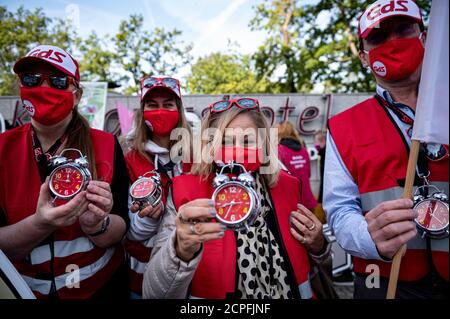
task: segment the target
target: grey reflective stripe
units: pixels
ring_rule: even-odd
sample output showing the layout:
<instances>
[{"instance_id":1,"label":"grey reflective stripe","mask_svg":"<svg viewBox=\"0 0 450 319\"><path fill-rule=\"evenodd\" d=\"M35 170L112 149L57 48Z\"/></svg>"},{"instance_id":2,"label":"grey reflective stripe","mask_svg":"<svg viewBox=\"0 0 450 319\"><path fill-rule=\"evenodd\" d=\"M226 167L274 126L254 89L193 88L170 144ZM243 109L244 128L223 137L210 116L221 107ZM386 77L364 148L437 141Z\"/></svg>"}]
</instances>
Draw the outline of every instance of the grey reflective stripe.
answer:
<instances>
[{"instance_id":1,"label":"grey reflective stripe","mask_svg":"<svg viewBox=\"0 0 450 319\"><path fill-rule=\"evenodd\" d=\"M79 274L80 286L82 285L82 281L87 279L91 277L107 265L111 258L114 254L116 248L110 248L106 250L104 255L100 257L97 261L80 269L79 270ZM51 286L51 280L46 280L36 279L22 274L23 279L27 282L31 289L45 295L49 294ZM56 277L55 278L56 289L58 290L64 287L66 287L67 283L74 285L77 283L68 280L69 276L73 277L73 272L69 272Z\"/></svg>"},{"instance_id":2,"label":"grey reflective stripe","mask_svg":"<svg viewBox=\"0 0 450 319\"><path fill-rule=\"evenodd\" d=\"M189 299L206 299L204 298L198 297L191 295L190 294Z\"/></svg>"},{"instance_id":3,"label":"grey reflective stripe","mask_svg":"<svg viewBox=\"0 0 450 319\"><path fill-rule=\"evenodd\" d=\"M298 287L300 295L302 299L311 299L313 296L312 287L311 289L310 281L308 280L299 285Z\"/></svg>"},{"instance_id":4,"label":"grey reflective stripe","mask_svg":"<svg viewBox=\"0 0 450 319\"><path fill-rule=\"evenodd\" d=\"M401 198L403 195L403 188L401 187L388 188L388 189L361 194L361 199L362 211L365 212L369 211L374 208L379 204L385 201L393 200ZM449 182L432 182L431 184L435 186L440 190L449 195ZM414 192L416 189L414 187Z\"/></svg>"},{"instance_id":5,"label":"grey reflective stripe","mask_svg":"<svg viewBox=\"0 0 450 319\"><path fill-rule=\"evenodd\" d=\"M54 257L58 258L62 258L78 253L88 252L94 248L94 244L88 238L83 236L69 241L54 241ZM51 260L50 248L48 244L34 248L30 254L30 260L32 265L37 265Z\"/></svg>"},{"instance_id":6,"label":"grey reflective stripe","mask_svg":"<svg viewBox=\"0 0 450 319\"><path fill-rule=\"evenodd\" d=\"M143 274L145 270L147 263L143 262L141 262L132 256L129 256L130 260L130 268L134 271L140 274Z\"/></svg>"},{"instance_id":7,"label":"grey reflective stripe","mask_svg":"<svg viewBox=\"0 0 450 319\"><path fill-rule=\"evenodd\" d=\"M444 252L449 252L449 238L443 238L445 239L437 240L431 240L431 247L433 251Z\"/></svg>"}]
</instances>

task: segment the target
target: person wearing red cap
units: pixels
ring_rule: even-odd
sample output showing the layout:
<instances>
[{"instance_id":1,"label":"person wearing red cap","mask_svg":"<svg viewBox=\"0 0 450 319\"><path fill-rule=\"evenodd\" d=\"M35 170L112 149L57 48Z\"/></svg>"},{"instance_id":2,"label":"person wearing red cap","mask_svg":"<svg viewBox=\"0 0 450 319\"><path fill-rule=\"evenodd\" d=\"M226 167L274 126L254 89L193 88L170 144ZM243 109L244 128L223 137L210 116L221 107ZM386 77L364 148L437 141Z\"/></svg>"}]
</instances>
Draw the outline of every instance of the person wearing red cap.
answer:
<instances>
[{"instance_id":1,"label":"person wearing red cap","mask_svg":"<svg viewBox=\"0 0 450 319\"><path fill-rule=\"evenodd\" d=\"M354 256L355 283L354 298L386 298L392 258L403 245L407 244L407 251L402 261L396 298L448 298L448 237L432 238L418 231L414 222L418 215L413 209L413 200L401 199L404 185L424 52L425 32L420 9L413 0L379 0L367 7L359 20L360 59L363 67L370 68L377 83L375 96L335 116L329 120L325 167L324 206L330 224L340 245ZM422 150L415 185L419 186L429 182L448 194L448 145L424 144Z\"/></svg>"},{"instance_id":2,"label":"person wearing red cap","mask_svg":"<svg viewBox=\"0 0 450 319\"><path fill-rule=\"evenodd\" d=\"M20 98L31 118L31 122L0 135L0 248L13 262L24 279L38 298L59 299L114 298L126 295L127 275L123 250L120 243L126 231L128 222L127 208L128 178L125 162L119 143L113 135L89 128L89 123L79 114L77 107L83 94L77 61L67 52L60 48L48 45L39 45L14 65L14 71L20 79ZM54 201L49 184L49 176L52 170L49 159L67 149L77 149L87 158L92 179L84 189L71 199Z\"/></svg>"},{"instance_id":3,"label":"person wearing red cap","mask_svg":"<svg viewBox=\"0 0 450 319\"><path fill-rule=\"evenodd\" d=\"M147 263L150 259L151 249L153 245L153 238L157 232L161 217L164 212L164 204L169 193L172 178L191 168L186 164L182 164L180 154L175 154L176 158L171 157L172 147L179 141L178 137L172 140L170 135L174 129L181 129L183 136L183 149L190 152L191 130L185 116L181 97L180 84L177 79L165 76L161 77L149 76L141 79L140 83L141 95L140 107L136 114L133 132L128 135L126 144L129 149L125 156L129 175L132 183L145 174L149 172L157 171L160 175L163 189L162 201L154 207L150 205L140 208L138 204L131 204L130 198L130 215L131 225L124 243L129 258L131 298L141 299L143 274Z\"/></svg>"}]
</instances>

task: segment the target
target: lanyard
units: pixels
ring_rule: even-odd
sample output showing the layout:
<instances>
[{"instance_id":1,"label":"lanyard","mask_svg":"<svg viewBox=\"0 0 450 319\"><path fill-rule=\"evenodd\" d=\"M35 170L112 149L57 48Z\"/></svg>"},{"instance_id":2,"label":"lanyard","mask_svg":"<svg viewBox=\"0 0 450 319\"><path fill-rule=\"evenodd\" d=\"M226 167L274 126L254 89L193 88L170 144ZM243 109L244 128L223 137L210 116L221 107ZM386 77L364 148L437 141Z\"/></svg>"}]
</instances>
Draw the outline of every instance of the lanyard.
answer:
<instances>
[{"instance_id":1,"label":"lanyard","mask_svg":"<svg viewBox=\"0 0 450 319\"><path fill-rule=\"evenodd\" d=\"M54 156L59 147L63 144L66 138L65 134L61 137L45 152L43 150L40 142L35 132L32 126L31 133L32 143L35 159L39 169L40 178L42 183L49 174L49 169L48 165L51 157Z\"/></svg>"},{"instance_id":2,"label":"lanyard","mask_svg":"<svg viewBox=\"0 0 450 319\"><path fill-rule=\"evenodd\" d=\"M377 94L375 97L381 105L388 108L394 112L399 119L399 120L408 125L413 126L414 122L414 120L394 104L389 103L383 98Z\"/></svg>"}]
</instances>

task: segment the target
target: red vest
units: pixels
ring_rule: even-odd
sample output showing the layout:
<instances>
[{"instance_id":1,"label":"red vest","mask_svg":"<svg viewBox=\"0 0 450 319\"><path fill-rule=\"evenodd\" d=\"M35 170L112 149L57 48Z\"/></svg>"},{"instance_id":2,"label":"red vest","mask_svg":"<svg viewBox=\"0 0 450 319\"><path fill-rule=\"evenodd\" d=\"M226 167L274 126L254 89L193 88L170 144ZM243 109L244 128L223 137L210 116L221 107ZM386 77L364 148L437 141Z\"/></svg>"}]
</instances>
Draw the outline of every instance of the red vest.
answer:
<instances>
[{"instance_id":1,"label":"red vest","mask_svg":"<svg viewBox=\"0 0 450 319\"><path fill-rule=\"evenodd\" d=\"M78 222L71 226L58 229L53 233L54 241L54 276L51 275L51 258L49 245L40 245L33 249L26 260L14 263L16 267L37 297L45 298L50 291L51 283L53 277L59 297L64 299L69 298L77 299L90 297L106 283L119 266L123 259L123 251L120 246L103 249L95 246L83 232ZM38 168L34 156L30 133L31 129L30 123L17 128L0 135L0 206L6 216L8 226L14 224L35 213L41 184ZM90 133L95 154L98 179L111 183L114 170L114 136L91 128ZM77 265L79 269L80 288L68 288L66 283L72 284L70 271L74 270L71 265Z\"/></svg>"},{"instance_id":2,"label":"red vest","mask_svg":"<svg viewBox=\"0 0 450 319\"><path fill-rule=\"evenodd\" d=\"M404 189L399 187L398 180L405 179L408 159L408 152L400 134L385 108L379 104L375 98L371 98L333 117L329 122L329 130L343 161L358 187L361 198L362 209L364 214L382 202L401 198ZM402 261L399 281L413 281L421 279L429 273L430 269L426 251L426 241L419 234L409 242L407 252ZM433 262L439 274L447 280L449 272L448 255L449 240L446 238L441 240L432 240L432 254ZM435 162L429 161L430 181L440 189L448 190L448 168L449 162L448 158ZM381 277L389 277L391 264L384 262L354 258L354 270L359 273L365 273L368 264L379 264Z\"/></svg>"},{"instance_id":3,"label":"red vest","mask_svg":"<svg viewBox=\"0 0 450 319\"><path fill-rule=\"evenodd\" d=\"M149 261L153 244L152 238L145 241L133 241L126 238L124 241L124 246L128 256L129 261L130 283L130 287L132 291L140 295L142 294L142 287L143 275L146 265ZM146 173L155 169L154 164L147 158L135 151L130 151L125 157L127 168L130 178L131 183L133 183L141 176ZM168 179L166 174L161 175L163 185L167 185ZM165 204L165 193L163 188L163 201Z\"/></svg>"},{"instance_id":4,"label":"red vest","mask_svg":"<svg viewBox=\"0 0 450 319\"><path fill-rule=\"evenodd\" d=\"M233 231L226 231L223 239L205 242L202 258L191 283L191 296L197 298L220 299L226 298L226 293L235 293L236 259L236 239ZM313 298L308 277L310 268L307 250L290 234L289 216L291 212L297 210L296 205L300 202L299 183L297 179L282 171L278 184L271 191L278 223L285 248L295 274L296 279L302 298ZM183 175L173 179L173 198L176 209L186 203L199 198L211 198L213 191L211 176L206 181L197 175Z\"/></svg>"}]
</instances>

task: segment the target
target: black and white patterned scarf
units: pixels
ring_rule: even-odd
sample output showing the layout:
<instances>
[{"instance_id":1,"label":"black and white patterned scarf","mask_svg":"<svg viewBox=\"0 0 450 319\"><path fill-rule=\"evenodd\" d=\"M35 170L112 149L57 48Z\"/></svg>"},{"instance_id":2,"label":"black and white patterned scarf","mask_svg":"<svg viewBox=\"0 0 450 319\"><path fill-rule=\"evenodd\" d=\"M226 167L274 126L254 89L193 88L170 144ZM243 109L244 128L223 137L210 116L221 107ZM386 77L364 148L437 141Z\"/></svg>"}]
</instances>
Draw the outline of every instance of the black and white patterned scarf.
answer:
<instances>
[{"instance_id":1,"label":"black and white patterned scarf","mask_svg":"<svg viewBox=\"0 0 450 319\"><path fill-rule=\"evenodd\" d=\"M267 225L264 217L268 214L275 214L269 197L266 190L261 176L257 174L256 181L256 191L261 202L261 210L254 224L247 233L245 229L237 233L237 252L238 272L237 297L241 299L289 299L293 298L285 263L281 255L279 246L275 238Z\"/></svg>"}]
</instances>

